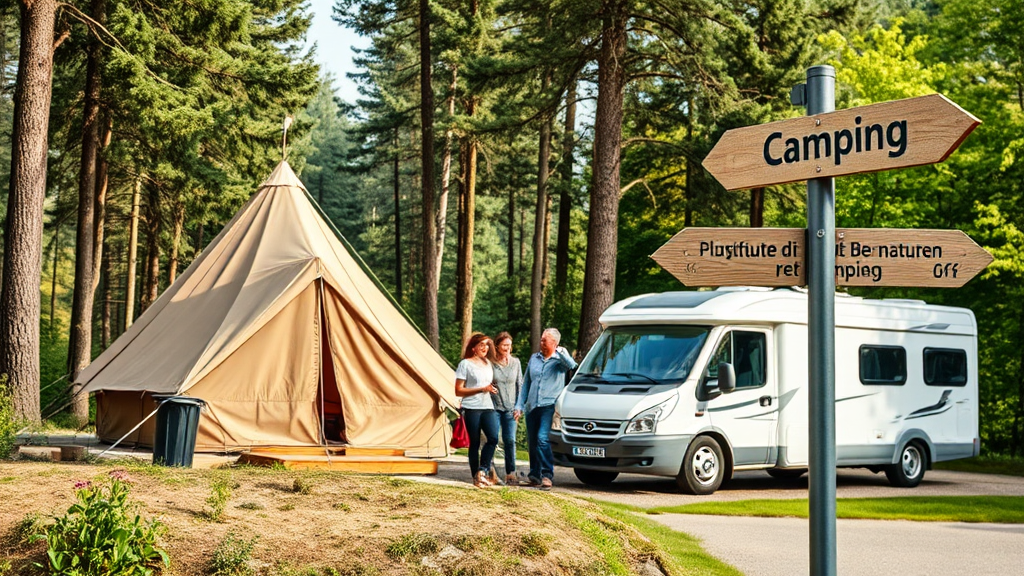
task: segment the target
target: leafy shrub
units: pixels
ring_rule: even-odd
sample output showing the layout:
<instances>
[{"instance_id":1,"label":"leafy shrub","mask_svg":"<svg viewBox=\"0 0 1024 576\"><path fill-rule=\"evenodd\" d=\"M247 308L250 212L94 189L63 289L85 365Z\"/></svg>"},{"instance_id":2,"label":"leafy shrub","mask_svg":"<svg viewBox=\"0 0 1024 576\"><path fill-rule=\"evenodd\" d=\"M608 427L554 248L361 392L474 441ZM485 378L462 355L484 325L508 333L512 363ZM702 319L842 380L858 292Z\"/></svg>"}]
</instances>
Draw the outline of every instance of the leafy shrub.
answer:
<instances>
[{"instance_id":1,"label":"leafy shrub","mask_svg":"<svg viewBox=\"0 0 1024 576\"><path fill-rule=\"evenodd\" d=\"M245 576L254 573L251 563L253 551L258 540L258 535L249 540L236 536L233 532L229 532L215 550L210 563L210 573L214 576Z\"/></svg>"},{"instance_id":2,"label":"leafy shrub","mask_svg":"<svg viewBox=\"0 0 1024 576\"><path fill-rule=\"evenodd\" d=\"M222 520L227 503L231 496L233 491L234 485L230 477L224 476L216 476L211 483L211 495L205 500L210 509L205 512L205 517L211 521L218 522Z\"/></svg>"},{"instance_id":3,"label":"leafy shrub","mask_svg":"<svg viewBox=\"0 0 1024 576\"><path fill-rule=\"evenodd\" d=\"M157 568L169 566L169 559L165 551L157 547L157 540L165 527L157 520L144 521L136 511L137 506L128 500L131 484L126 472L114 471L110 475L108 484L94 485L90 482L78 481L75 486L77 502L70 507L65 515L57 518L46 530L48 570L50 574L68 576L147 576Z\"/></svg>"},{"instance_id":4,"label":"leafy shrub","mask_svg":"<svg viewBox=\"0 0 1024 576\"><path fill-rule=\"evenodd\" d=\"M0 459L6 459L10 457L14 449L15 445L16 435L19 428L19 424L15 416L14 412L12 392L8 383L8 377L5 373L0 376Z\"/></svg>"}]
</instances>

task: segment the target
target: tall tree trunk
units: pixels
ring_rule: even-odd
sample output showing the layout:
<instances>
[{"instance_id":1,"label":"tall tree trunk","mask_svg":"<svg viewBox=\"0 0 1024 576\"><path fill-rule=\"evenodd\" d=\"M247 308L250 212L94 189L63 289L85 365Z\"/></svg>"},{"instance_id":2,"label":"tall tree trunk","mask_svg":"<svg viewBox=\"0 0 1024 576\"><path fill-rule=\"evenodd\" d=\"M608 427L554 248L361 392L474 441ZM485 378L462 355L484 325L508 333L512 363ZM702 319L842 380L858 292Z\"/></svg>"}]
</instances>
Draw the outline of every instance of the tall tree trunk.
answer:
<instances>
[{"instance_id":1,"label":"tall tree trunk","mask_svg":"<svg viewBox=\"0 0 1024 576\"><path fill-rule=\"evenodd\" d=\"M55 317L57 278L60 250L60 234L61 220L58 218L55 223L53 246L53 253L51 277L51 292L50 303L49 328L50 338L55 332Z\"/></svg>"},{"instance_id":2,"label":"tall tree trunk","mask_svg":"<svg viewBox=\"0 0 1024 576\"><path fill-rule=\"evenodd\" d=\"M137 177L133 191L132 204L129 221L129 231L125 295L124 330L127 331L134 321L134 307L136 284L137 252L141 185L141 177Z\"/></svg>"},{"instance_id":3,"label":"tall tree trunk","mask_svg":"<svg viewBox=\"0 0 1024 576\"><path fill-rule=\"evenodd\" d=\"M113 267L111 255L107 249L102 252L102 261L103 267L102 274L103 302L101 316L101 347L104 351L109 345L111 336L111 301L112 295L111 276L113 272Z\"/></svg>"},{"instance_id":4,"label":"tall tree trunk","mask_svg":"<svg viewBox=\"0 0 1024 576\"><path fill-rule=\"evenodd\" d=\"M472 332L474 296L473 275L473 261L475 226L475 191L477 164L477 144L473 136L469 136L466 157L466 172L464 205L465 219L465 231L463 237L463 259L460 263L461 267L462 285L463 294L460 323L461 329L461 342L467 342ZM471 101L468 114L473 115L473 105Z\"/></svg>"},{"instance_id":5,"label":"tall tree trunk","mask_svg":"<svg viewBox=\"0 0 1024 576\"><path fill-rule=\"evenodd\" d=\"M395 276L396 298L401 303L403 291L402 272L403 262L401 244L401 221L400 198L400 161L399 138L398 128L396 126L394 136L395 154L393 164L393 185L394 207L394 219L395 233L394 237L395 259Z\"/></svg>"},{"instance_id":6,"label":"tall tree trunk","mask_svg":"<svg viewBox=\"0 0 1024 576\"><path fill-rule=\"evenodd\" d=\"M439 283L442 266L447 220L448 200L449 194L454 133L453 129L450 124L445 133L445 144L442 161L441 190L437 215L436 248L436 279ZM455 93L457 86L457 67L452 66L452 77L447 100L447 108L449 123L454 118L455 108ZM435 291L439 290L435 286Z\"/></svg>"},{"instance_id":7,"label":"tall tree trunk","mask_svg":"<svg viewBox=\"0 0 1024 576\"><path fill-rule=\"evenodd\" d=\"M516 287L517 291L523 289L523 288L525 253L525 211L521 205L518 209L519 215L519 232L517 278L517 282Z\"/></svg>"},{"instance_id":8,"label":"tall tree trunk","mask_svg":"<svg viewBox=\"0 0 1024 576\"><path fill-rule=\"evenodd\" d=\"M764 196L765 188L761 187L751 189L750 216L750 227L755 228L763 227Z\"/></svg>"},{"instance_id":9,"label":"tall tree trunk","mask_svg":"<svg viewBox=\"0 0 1024 576\"><path fill-rule=\"evenodd\" d=\"M587 253L577 354L584 356L596 340L600 331L599 316L614 300L617 245L618 200L620 188L621 132L622 127L625 74L623 67L626 45L627 3L623 0L603 0L604 19L601 46L598 59L598 97L595 120L595 146L593 172L593 185L590 198L590 216L588 224Z\"/></svg>"},{"instance_id":10,"label":"tall tree trunk","mask_svg":"<svg viewBox=\"0 0 1024 576\"><path fill-rule=\"evenodd\" d=\"M419 0L420 25L419 30L420 51L421 129L421 181L423 211L422 216L422 240L423 301L427 340L435 349L439 349L439 334L437 300L437 288L438 284L436 262L435 213L433 132L434 106L433 92L431 83L430 12L429 0Z\"/></svg>"},{"instance_id":11,"label":"tall tree trunk","mask_svg":"<svg viewBox=\"0 0 1024 576\"><path fill-rule=\"evenodd\" d=\"M109 183L109 165L103 153L109 146L112 135L112 119L108 111L102 124L101 148L97 157L94 232L94 249L93 290L96 290L100 276L104 247L106 208L106 200Z\"/></svg>"},{"instance_id":12,"label":"tall tree trunk","mask_svg":"<svg viewBox=\"0 0 1024 576\"><path fill-rule=\"evenodd\" d=\"M507 258L507 315L506 322L511 325L515 314L516 280L515 252L516 242L515 226L516 212L516 194L518 187L514 179L510 184L509 188L508 209L508 235Z\"/></svg>"},{"instance_id":13,"label":"tall tree trunk","mask_svg":"<svg viewBox=\"0 0 1024 576\"><path fill-rule=\"evenodd\" d=\"M465 202L466 198L468 143L468 136L460 139L457 212L456 283L455 306L455 322L461 323L465 303L466 289L464 269L466 240L465 241L466 221Z\"/></svg>"},{"instance_id":14,"label":"tall tree trunk","mask_svg":"<svg viewBox=\"0 0 1024 576\"><path fill-rule=\"evenodd\" d=\"M17 84L14 99L10 181L4 240L3 284L0 290L0 373L8 376L16 419L33 422L41 421L39 394L40 299L39 281L42 271L43 203L45 199L49 120L56 4L54 0L22 0L20 27L21 36Z\"/></svg>"},{"instance_id":15,"label":"tall tree trunk","mask_svg":"<svg viewBox=\"0 0 1024 576\"><path fill-rule=\"evenodd\" d=\"M97 168L100 144L101 45L95 36L91 36L87 45L87 60L79 182L78 213L76 243L75 284L73 298L68 363L70 381L74 382L79 372L91 363L93 305L95 290L95 223ZM73 384L71 414L79 426L88 422L88 395L81 393L81 385ZM91 17L102 25L105 21L106 0L91 0Z\"/></svg>"},{"instance_id":16,"label":"tall tree trunk","mask_svg":"<svg viewBox=\"0 0 1024 576\"><path fill-rule=\"evenodd\" d=\"M162 226L161 208L158 188L154 185L150 190L149 199L147 206L147 216L146 220L148 225L147 237L146 263L144 270L146 275L145 288L140 305L140 313L144 313L157 298L159 294L159 279L160 247L159 242Z\"/></svg>"},{"instance_id":17,"label":"tall tree trunk","mask_svg":"<svg viewBox=\"0 0 1024 576\"><path fill-rule=\"evenodd\" d=\"M559 303L564 305L565 297L567 293L567 284L569 261L569 237L571 233L571 202L575 140L576 84L574 80L569 86L566 96L565 124L562 145L562 158L560 168L560 187L555 272L555 290Z\"/></svg>"},{"instance_id":18,"label":"tall tree trunk","mask_svg":"<svg viewBox=\"0 0 1024 576\"><path fill-rule=\"evenodd\" d=\"M183 227L185 211L184 203L179 199L176 203L174 209L172 239L168 273L168 285L173 284L176 278L177 270L179 262L179 250Z\"/></svg>"},{"instance_id":19,"label":"tall tree trunk","mask_svg":"<svg viewBox=\"0 0 1024 576\"><path fill-rule=\"evenodd\" d=\"M541 314L543 302L543 278L546 274L545 270L547 245L545 235L548 202L547 183L550 169L549 165L550 159L552 123L551 118L546 118L541 127L539 139L537 189L533 243L533 258L531 288L531 322L531 350L538 350L543 328ZM543 90L546 91L549 81L549 77L545 77Z\"/></svg>"}]
</instances>

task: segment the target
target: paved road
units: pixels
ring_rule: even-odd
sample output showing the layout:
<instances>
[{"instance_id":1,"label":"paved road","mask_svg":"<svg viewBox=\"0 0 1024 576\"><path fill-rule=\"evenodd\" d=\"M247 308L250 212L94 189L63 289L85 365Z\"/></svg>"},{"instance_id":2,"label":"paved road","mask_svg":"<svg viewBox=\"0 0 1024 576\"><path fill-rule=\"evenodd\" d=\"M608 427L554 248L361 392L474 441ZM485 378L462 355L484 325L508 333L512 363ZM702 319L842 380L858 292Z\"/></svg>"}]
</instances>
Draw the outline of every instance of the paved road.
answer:
<instances>
[{"instance_id":1,"label":"paved road","mask_svg":"<svg viewBox=\"0 0 1024 576\"><path fill-rule=\"evenodd\" d=\"M1007 576L1024 572L1024 525L941 523L865 520L837 520L837 573L843 576L876 576L886 574L905 576ZM739 569L747 576L790 576L809 573L808 524L805 519L708 516L668 514L648 517L701 539L705 550Z\"/></svg>"},{"instance_id":2,"label":"paved road","mask_svg":"<svg viewBox=\"0 0 1024 576\"><path fill-rule=\"evenodd\" d=\"M580 496L645 507L670 506L699 502L757 499L787 499L807 497L807 475L795 481L777 480L762 471L738 472L729 484L710 496L693 496L680 493L673 479L628 474L622 475L611 485L603 488L593 488L582 484L569 468L555 467L555 490ZM840 469L837 473L837 498L956 495L1003 495L1024 496L1024 478L1019 477L934 470L927 471L922 484L913 489L891 488L884 474L874 474L864 469ZM439 464L438 478L459 482L471 482L466 458L453 457ZM524 462L519 467L521 472L528 468Z\"/></svg>"},{"instance_id":3,"label":"paved road","mask_svg":"<svg viewBox=\"0 0 1024 576\"><path fill-rule=\"evenodd\" d=\"M1024 525L911 522L907 521L837 520L837 573L843 576L876 576L884 573L905 576L1004 576L1024 573ZM648 517L698 538L706 551L741 570L747 576L790 576L809 573L808 523L807 519L735 517L665 514ZM580 484L570 469L556 468L554 491L644 507L667 506L698 502L774 498L807 498L807 478L789 482L774 479L763 472L740 472L726 487L709 496L681 495L673 480L626 474L602 490ZM1005 495L1024 496L1024 478L933 470L927 472L922 485L910 490L890 487L884 475L858 469L840 469L837 473L837 497L873 497L953 495ZM450 460L440 464L438 480L468 484L469 474L466 459Z\"/></svg>"}]
</instances>

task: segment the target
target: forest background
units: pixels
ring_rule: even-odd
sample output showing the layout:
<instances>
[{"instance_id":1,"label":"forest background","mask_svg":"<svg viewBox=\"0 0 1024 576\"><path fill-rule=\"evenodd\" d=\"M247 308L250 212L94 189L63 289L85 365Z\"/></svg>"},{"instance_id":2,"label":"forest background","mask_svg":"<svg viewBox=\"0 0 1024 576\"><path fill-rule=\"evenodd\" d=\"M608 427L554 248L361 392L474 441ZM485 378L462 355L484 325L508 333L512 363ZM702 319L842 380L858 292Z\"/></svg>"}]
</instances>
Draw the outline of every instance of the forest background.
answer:
<instances>
[{"instance_id":1,"label":"forest background","mask_svg":"<svg viewBox=\"0 0 1024 576\"><path fill-rule=\"evenodd\" d=\"M569 349L583 355L599 334L598 315L613 301L636 294L684 288L648 257L683 226L805 226L804 187L794 184L728 193L701 168L701 161L725 130L804 114L787 97L808 66L827 62L838 69L838 109L941 91L984 122L948 161L932 166L837 179L836 226L961 229L994 255L993 265L961 289L851 289L857 296L913 298L971 308L978 321L982 449L1015 456L1024 452L1024 31L1024 3L1011 0L695 0L336 0L334 20L371 40L357 58L358 102L341 102L304 43L310 15L302 0L206 0L162 6L148 0L0 1L0 211L6 212L0 302L0 394L24 420L83 427L93 415L68 382L142 313L222 228L282 157L281 118L293 115L286 155L315 201L433 344L453 362L470 331L511 331L520 356L535 348L542 327L558 326ZM53 77L38 78L49 57Z\"/></svg>"}]
</instances>

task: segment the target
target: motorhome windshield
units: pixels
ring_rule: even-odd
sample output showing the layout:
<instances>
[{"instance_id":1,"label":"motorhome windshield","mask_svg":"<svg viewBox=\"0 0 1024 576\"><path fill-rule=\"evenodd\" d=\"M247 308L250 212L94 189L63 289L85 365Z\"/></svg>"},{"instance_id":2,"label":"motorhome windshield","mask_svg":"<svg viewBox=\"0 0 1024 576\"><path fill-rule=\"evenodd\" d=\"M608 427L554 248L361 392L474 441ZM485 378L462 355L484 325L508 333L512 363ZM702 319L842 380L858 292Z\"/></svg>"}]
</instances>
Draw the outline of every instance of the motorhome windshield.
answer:
<instances>
[{"instance_id":1,"label":"motorhome windshield","mask_svg":"<svg viewBox=\"0 0 1024 576\"><path fill-rule=\"evenodd\" d=\"M636 380L660 384L680 383L686 379L693 368L710 328L702 326L642 326L638 327L611 327L604 331L584 361L577 373L576 378L598 384Z\"/></svg>"}]
</instances>

